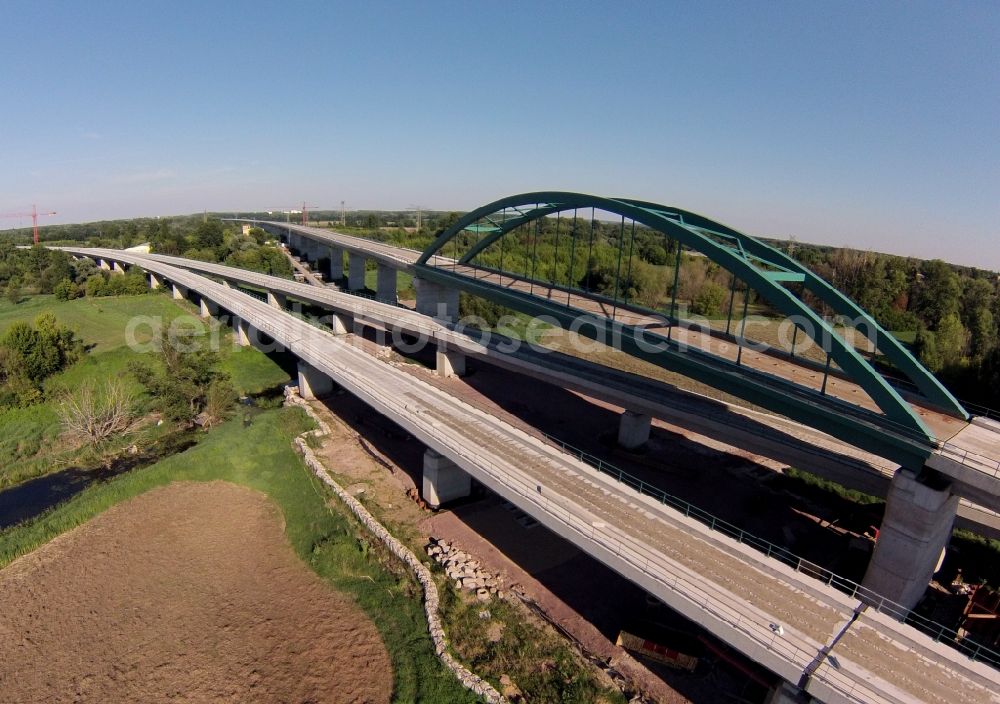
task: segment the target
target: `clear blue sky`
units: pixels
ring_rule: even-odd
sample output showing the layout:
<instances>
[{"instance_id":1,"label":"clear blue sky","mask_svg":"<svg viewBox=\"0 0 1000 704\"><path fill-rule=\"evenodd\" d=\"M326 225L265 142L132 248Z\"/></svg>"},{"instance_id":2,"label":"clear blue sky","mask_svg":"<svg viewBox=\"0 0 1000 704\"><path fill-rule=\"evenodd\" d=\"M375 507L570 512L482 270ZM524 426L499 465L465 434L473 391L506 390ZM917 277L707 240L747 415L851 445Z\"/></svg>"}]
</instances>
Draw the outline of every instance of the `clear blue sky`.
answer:
<instances>
[{"instance_id":1,"label":"clear blue sky","mask_svg":"<svg viewBox=\"0 0 1000 704\"><path fill-rule=\"evenodd\" d=\"M468 209L523 190L558 189L637 197L696 210L750 233L944 259L1000 269L1000 2L922 2L568 3L442 2L403 4L371 2L6 2L0 5L0 213L41 205L59 211L58 221L288 206L306 199L323 207L396 208Z\"/></svg>"}]
</instances>

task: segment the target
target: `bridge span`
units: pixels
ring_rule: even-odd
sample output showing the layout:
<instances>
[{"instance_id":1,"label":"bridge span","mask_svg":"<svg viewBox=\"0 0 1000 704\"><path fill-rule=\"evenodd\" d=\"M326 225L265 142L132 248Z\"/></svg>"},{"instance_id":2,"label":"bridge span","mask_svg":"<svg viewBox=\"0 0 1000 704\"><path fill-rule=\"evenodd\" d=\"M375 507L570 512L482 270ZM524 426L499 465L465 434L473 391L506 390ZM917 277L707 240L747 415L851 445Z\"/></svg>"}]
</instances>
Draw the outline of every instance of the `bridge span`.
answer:
<instances>
[{"instance_id":1,"label":"bridge span","mask_svg":"<svg viewBox=\"0 0 1000 704\"><path fill-rule=\"evenodd\" d=\"M72 253L145 269L152 285L171 285L176 296L196 295L206 316L224 310L233 315L237 338L247 343L276 341L301 359L300 387L306 395L328 391L331 379L408 431L428 447L424 472L444 491L462 482L461 473L470 475L560 535L804 691L826 702L1000 702L997 672L881 612L871 592L862 601L761 554L608 477L578 459L346 343L343 338L224 285L150 257L112 250L65 248Z\"/></svg>"},{"instance_id":2,"label":"bridge span","mask_svg":"<svg viewBox=\"0 0 1000 704\"><path fill-rule=\"evenodd\" d=\"M726 226L681 209L626 199L609 199L570 193L533 193L500 200L469 213L440 235L423 253L317 228L269 222L260 224L288 240L291 247L316 264L328 263L331 279L341 279L344 251L348 253L347 289L363 288L366 259L375 259L379 270L377 296L395 301L396 270L414 273L418 312L450 319L457 317L460 290L573 329L583 319L582 333L597 340L615 340L624 352L705 383L893 463L896 468L887 493L888 508L865 584L912 608L920 599L949 539L961 498L995 513L1000 505L1000 428L973 417L901 344L851 301L782 252ZM503 241L534 224L525 241L538 242L539 223L563 211L588 206L622 215L618 261L621 275L625 244L625 215L635 222L661 233L680 259L684 247L732 271L734 296L737 280L745 283L748 301L751 287L826 351L825 365L796 354L793 334L791 352L750 342L741 326L737 334L684 324L673 301L667 313L644 308L626 300L613 299L555 281L539 281L532 267L520 273L503 270ZM803 300L806 290L840 315L853 315L853 328L886 356L920 393L916 396L899 390ZM638 445L648 436L651 414L630 410L623 418L623 438ZM499 267L477 259L499 244ZM451 257L443 256L452 243Z\"/></svg>"},{"instance_id":3,"label":"bridge span","mask_svg":"<svg viewBox=\"0 0 1000 704\"><path fill-rule=\"evenodd\" d=\"M447 375L463 369L466 364L459 357L466 356L550 383L623 408L622 425L637 414L662 419L701 434L726 439L728 444L799 467L866 493L885 497L898 465L811 428L785 418L711 399L650 378L613 369L581 358L527 344L512 344L508 338L437 318L433 318L395 304L347 293L330 287L319 287L232 267L171 256L150 254L151 259L206 274L231 284L253 287L270 294L272 303L283 308L291 299L332 311L330 326L341 333L363 325L392 334L403 332L436 344L438 372ZM987 536L1000 538L1000 517L997 512L961 497L957 524Z\"/></svg>"}]
</instances>

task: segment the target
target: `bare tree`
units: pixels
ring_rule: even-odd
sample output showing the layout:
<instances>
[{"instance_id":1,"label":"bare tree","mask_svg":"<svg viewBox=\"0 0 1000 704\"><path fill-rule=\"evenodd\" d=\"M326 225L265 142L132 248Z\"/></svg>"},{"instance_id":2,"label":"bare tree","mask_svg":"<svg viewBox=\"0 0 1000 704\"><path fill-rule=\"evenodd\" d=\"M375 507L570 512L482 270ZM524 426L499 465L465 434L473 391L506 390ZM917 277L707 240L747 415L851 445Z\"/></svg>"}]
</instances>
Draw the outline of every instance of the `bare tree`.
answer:
<instances>
[{"instance_id":1,"label":"bare tree","mask_svg":"<svg viewBox=\"0 0 1000 704\"><path fill-rule=\"evenodd\" d=\"M102 441L114 435L130 432L133 426L135 406L135 399L131 390L118 377L107 380L99 390L94 382L88 381L65 395L60 404L58 412L63 426L69 434L87 441L96 446Z\"/></svg>"}]
</instances>

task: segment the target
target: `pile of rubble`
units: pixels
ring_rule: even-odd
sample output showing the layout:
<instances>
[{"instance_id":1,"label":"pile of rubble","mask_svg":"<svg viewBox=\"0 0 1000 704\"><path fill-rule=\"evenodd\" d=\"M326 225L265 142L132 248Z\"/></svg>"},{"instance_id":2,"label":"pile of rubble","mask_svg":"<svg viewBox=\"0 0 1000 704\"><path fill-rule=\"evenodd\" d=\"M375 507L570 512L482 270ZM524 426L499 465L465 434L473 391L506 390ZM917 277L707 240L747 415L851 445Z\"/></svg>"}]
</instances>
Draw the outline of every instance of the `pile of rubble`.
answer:
<instances>
[{"instance_id":1,"label":"pile of rubble","mask_svg":"<svg viewBox=\"0 0 1000 704\"><path fill-rule=\"evenodd\" d=\"M482 569L479 562L467 553L458 549L453 545L441 539L432 538L425 549L429 557L443 567L448 578L452 580L456 589L474 592L479 600L487 601L493 597L504 598L501 578Z\"/></svg>"}]
</instances>

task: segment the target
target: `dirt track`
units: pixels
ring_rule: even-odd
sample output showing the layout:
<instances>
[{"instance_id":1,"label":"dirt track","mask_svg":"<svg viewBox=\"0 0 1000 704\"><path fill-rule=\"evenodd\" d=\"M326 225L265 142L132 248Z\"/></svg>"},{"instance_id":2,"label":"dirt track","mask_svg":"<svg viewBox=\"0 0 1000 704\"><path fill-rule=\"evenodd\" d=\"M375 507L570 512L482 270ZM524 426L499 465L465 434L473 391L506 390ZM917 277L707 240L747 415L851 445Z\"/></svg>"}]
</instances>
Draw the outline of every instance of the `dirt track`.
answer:
<instances>
[{"instance_id":1,"label":"dirt track","mask_svg":"<svg viewBox=\"0 0 1000 704\"><path fill-rule=\"evenodd\" d=\"M280 511L262 494L225 482L172 484L125 502L0 571L0 698L5 702L162 702L389 702L392 688L391 662L376 628L352 601L330 589L297 558L284 535Z\"/></svg>"}]
</instances>

